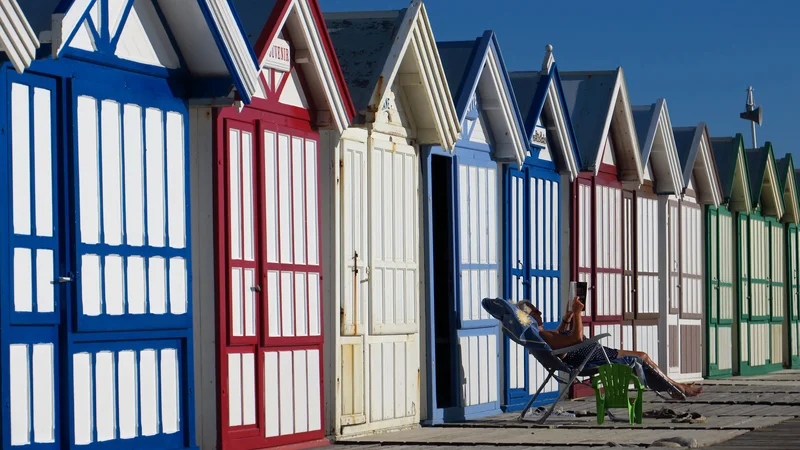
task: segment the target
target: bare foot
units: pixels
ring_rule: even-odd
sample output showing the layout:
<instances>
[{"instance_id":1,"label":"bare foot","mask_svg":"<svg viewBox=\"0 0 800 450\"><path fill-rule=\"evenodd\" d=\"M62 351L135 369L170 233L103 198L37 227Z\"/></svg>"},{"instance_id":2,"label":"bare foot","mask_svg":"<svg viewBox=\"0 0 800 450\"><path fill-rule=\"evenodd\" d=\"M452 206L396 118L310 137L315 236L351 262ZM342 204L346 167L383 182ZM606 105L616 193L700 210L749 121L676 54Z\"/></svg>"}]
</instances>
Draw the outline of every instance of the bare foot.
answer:
<instances>
[{"instance_id":1,"label":"bare foot","mask_svg":"<svg viewBox=\"0 0 800 450\"><path fill-rule=\"evenodd\" d=\"M696 386L694 382L690 384L682 386L684 394L688 397L693 397L698 395L703 392L703 387L699 386Z\"/></svg>"}]
</instances>

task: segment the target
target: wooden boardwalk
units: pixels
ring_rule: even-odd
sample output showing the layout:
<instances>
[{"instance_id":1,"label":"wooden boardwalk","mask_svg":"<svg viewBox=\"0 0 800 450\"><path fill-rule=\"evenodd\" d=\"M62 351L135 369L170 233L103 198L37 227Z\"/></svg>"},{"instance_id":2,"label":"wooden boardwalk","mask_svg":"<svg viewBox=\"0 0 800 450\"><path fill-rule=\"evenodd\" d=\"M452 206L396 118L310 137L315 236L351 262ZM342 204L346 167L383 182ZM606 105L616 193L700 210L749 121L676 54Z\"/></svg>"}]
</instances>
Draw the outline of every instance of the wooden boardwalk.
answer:
<instances>
[{"instance_id":1,"label":"wooden boardwalk","mask_svg":"<svg viewBox=\"0 0 800 450\"><path fill-rule=\"evenodd\" d=\"M447 424L341 439L332 448L354 447L361 449L403 450L434 447L438 450L455 450L468 446L474 450L504 447L510 449L586 449L659 446L658 440L674 440L686 445L718 448L761 449L777 449L800 448L800 371L787 370L764 376L702 381L705 391L701 396L686 402L664 401L649 392L645 394L644 411L670 408L677 412L698 412L708 420L701 424L674 423L668 419L645 419L642 425L632 425L607 419L604 425L597 425L594 415L595 407L593 399L583 399L563 402L559 405L562 410L577 413L578 417L552 417L543 425L517 420L517 414L505 414L457 424Z\"/></svg>"}]
</instances>

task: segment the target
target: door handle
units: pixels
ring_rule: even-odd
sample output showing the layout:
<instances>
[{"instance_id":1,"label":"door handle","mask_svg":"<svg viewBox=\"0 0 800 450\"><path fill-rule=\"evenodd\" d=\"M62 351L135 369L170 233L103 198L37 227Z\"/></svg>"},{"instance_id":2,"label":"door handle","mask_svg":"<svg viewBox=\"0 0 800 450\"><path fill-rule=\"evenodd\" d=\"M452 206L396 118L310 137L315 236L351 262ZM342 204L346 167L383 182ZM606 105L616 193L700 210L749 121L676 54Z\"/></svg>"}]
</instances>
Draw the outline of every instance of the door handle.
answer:
<instances>
[{"instance_id":1,"label":"door handle","mask_svg":"<svg viewBox=\"0 0 800 450\"><path fill-rule=\"evenodd\" d=\"M254 292L260 293L262 290L261 286L259 285L258 285L251 287L251 289Z\"/></svg>"},{"instance_id":2,"label":"door handle","mask_svg":"<svg viewBox=\"0 0 800 450\"><path fill-rule=\"evenodd\" d=\"M50 283L54 285L67 283L73 281L72 277L66 276L61 276L54 280Z\"/></svg>"}]
</instances>

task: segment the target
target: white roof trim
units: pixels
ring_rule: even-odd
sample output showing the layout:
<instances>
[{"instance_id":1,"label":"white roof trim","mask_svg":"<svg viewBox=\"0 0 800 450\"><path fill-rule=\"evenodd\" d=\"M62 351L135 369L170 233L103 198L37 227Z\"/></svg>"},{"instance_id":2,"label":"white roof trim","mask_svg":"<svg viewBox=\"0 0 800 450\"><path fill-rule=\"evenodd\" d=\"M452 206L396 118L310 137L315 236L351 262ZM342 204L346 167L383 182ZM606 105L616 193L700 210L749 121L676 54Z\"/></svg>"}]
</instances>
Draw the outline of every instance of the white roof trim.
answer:
<instances>
[{"instance_id":1,"label":"white roof trim","mask_svg":"<svg viewBox=\"0 0 800 450\"><path fill-rule=\"evenodd\" d=\"M644 178L643 171L643 166L629 99L626 85L622 68L618 68L614 91L608 109L607 116L596 157L594 175L597 175L601 166L605 143L613 121L627 129L628 139L627 143L619 142L615 140L614 148L621 149L628 148L633 154L639 185L643 183ZM614 117L618 99L622 101L623 109L623 118L618 118ZM617 171L621 170L619 163L620 158L617 158Z\"/></svg>"},{"instance_id":2,"label":"white roof trim","mask_svg":"<svg viewBox=\"0 0 800 450\"><path fill-rule=\"evenodd\" d=\"M794 207L792 208L794 217L787 219L794 223L800 223L800 211L797 210L797 201L796 182L795 177L794 168L790 166L790 170L788 172L787 188L789 189L789 197L795 199L795 202L793 203ZM787 214L789 208L784 208L787 209Z\"/></svg>"},{"instance_id":3,"label":"white roof trim","mask_svg":"<svg viewBox=\"0 0 800 450\"><path fill-rule=\"evenodd\" d=\"M434 126L439 137L439 143L445 150L452 150L460 135L461 125L457 118L455 108L441 63L425 8L420 0L413 0L407 10L397 34L405 39L396 39L379 77L383 82L379 82L371 98L370 105L378 105L390 89L408 48L413 49L420 78L428 95L430 106L433 110Z\"/></svg>"},{"instance_id":4,"label":"white roof trim","mask_svg":"<svg viewBox=\"0 0 800 450\"><path fill-rule=\"evenodd\" d=\"M21 73L30 66L36 55L36 50L40 47L40 43L16 0L0 0L0 45L14 66L17 72Z\"/></svg>"},{"instance_id":5,"label":"white roof trim","mask_svg":"<svg viewBox=\"0 0 800 450\"><path fill-rule=\"evenodd\" d=\"M260 71L252 57L250 46L239 26L228 0L201 0L206 6L222 40L224 48L219 48L218 51L227 53L237 73L232 75L239 78L243 84L246 92L241 93L247 102L255 95L264 96L260 79ZM53 30L52 56L57 59L68 43L70 37L80 22L84 14L93 4L93 0L74 0L65 14L53 14L52 26Z\"/></svg>"},{"instance_id":6,"label":"white roof trim","mask_svg":"<svg viewBox=\"0 0 800 450\"><path fill-rule=\"evenodd\" d=\"M573 181L578 175L580 171L575 154L575 150L572 139L570 139L570 132L567 121L567 113L560 99L557 88L553 78L551 76L547 92L544 106L554 122L555 129L559 131L556 135L559 143L559 147L563 149L562 158L566 163L570 176L570 181Z\"/></svg>"},{"instance_id":7,"label":"white roof trim","mask_svg":"<svg viewBox=\"0 0 800 450\"><path fill-rule=\"evenodd\" d=\"M494 97L499 100L502 122L506 133L511 141L511 143L499 143L495 132L495 143L498 147L502 146L511 146L516 157L517 163L521 165L524 161L528 149L527 140L520 135L520 130L517 123L514 107L510 100L511 95L503 81L502 71L499 64L499 60L492 46L490 45L483 61L481 72L477 78L477 85L474 90L480 90L481 86L481 80L484 74L484 71L488 71L492 84ZM490 118L490 126L492 118L499 119L491 111L485 112ZM460 117L460 121L463 121L464 117ZM466 116L466 109L464 113Z\"/></svg>"},{"instance_id":8,"label":"white roof trim","mask_svg":"<svg viewBox=\"0 0 800 450\"><path fill-rule=\"evenodd\" d=\"M711 155L711 149L709 137L707 132L707 128L703 125L700 135L700 139L698 152L692 172L696 177L701 176L707 180L707 184L710 191L712 204L716 207L722 203L722 196L721 189L715 172L716 168ZM698 167L698 163L701 159L703 163L702 172Z\"/></svg>"},{"instance_id":9,"label":"white roof trim","mask_svg":"<svg viewBox=\"0 0 800 450\"><path fill-rule=\"evenodd\" d=\"M656 138L660 130L661 144L665 149L665 155L667 159L667 170L670 178L668 182L673 193L680 193L683 189L683 183L681 167L675 141L670 117L665 99L661 98L656 101L655 106L655 114L648 127L648 132L645 141L645 147L651 149L648 153L648 160L643 160L642 164L645 168L653 154L653 148L656 142ZM655 171L651 171L651 175L655 178L655 182L657 186L664 182L657 175Z\"/></svg>"},{"instance_id":10,"label":"white roof trim","mask_svg":"<svg viewBox=\"0 0 800 450\"><path fill-rule=\"evenodd\" d=\"M776 212L775 217L780 220L784 213L784 208L782 204L783 196L779 189L779 185L777 173L775 172L776 166L773 155L770 153L767 158L768 159L765 174L770 180L770 185L775 201ZM762 182L762 190L761 195L763 195L763 179Z\"/></svg>"},{"instance_id":11,"label":"white roof trim","mask_svg":"<svg viewBox=\"0 0 800 450\"><path fill-rule=\"evenodd\" d=\"M746 156L743 149L740 145L737 154L736 170L742 183L743 195L745 199L745 204L746 212L748 213L752 211L752 201L748 174L745 168ZM732 183L736 183L737 178L735 175Z\"/></svg>"},{"instance_id":12,"label":"white roof trim","mask_svg":"<svg viewBox=\"0 0 800 450\"><path fill-rule=\"evenodd\" d=\"M314 26L315 21L307 0L293 0L290 5L278 29L282 30L292 12L298 12L302 28L302 38L312 51L308 52L314 67L321 81L321 86L324 91L327 102L331 110L331 115L334 121L336 129L340 134L350 125L350 118L345 104L342 100L345 94L339 91L339 86L331 68L332 64L337 64L336 60L332 63L328 58L328 54L322 42L318 27ZM294 34L292 37L296 39Z\"/></svg>"}]
</instances>

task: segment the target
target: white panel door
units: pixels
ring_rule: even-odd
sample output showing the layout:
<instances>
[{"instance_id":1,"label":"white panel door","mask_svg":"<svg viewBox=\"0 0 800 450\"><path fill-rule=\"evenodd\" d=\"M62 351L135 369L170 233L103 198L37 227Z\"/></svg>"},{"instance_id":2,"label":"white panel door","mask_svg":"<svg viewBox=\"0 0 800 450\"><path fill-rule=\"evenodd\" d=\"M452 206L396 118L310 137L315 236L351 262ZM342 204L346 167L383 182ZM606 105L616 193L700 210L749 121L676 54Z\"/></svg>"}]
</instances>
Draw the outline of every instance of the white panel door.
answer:
<instances>
[{"instance_id":1,"label":"white panel door","mask_svg":"<svg viewBox=\"0 0 800 450\"><path fill-rule=\"evenodd\" d=\"M369 192L370 226L369 283L370 287L371 335L412 334L418 332L419 266L419 248L418 244L419 230L418 212L419 208L419 167L415 150L410 146L374 139L369 156L370 171Z\"/></svg>"}]
</instances>

